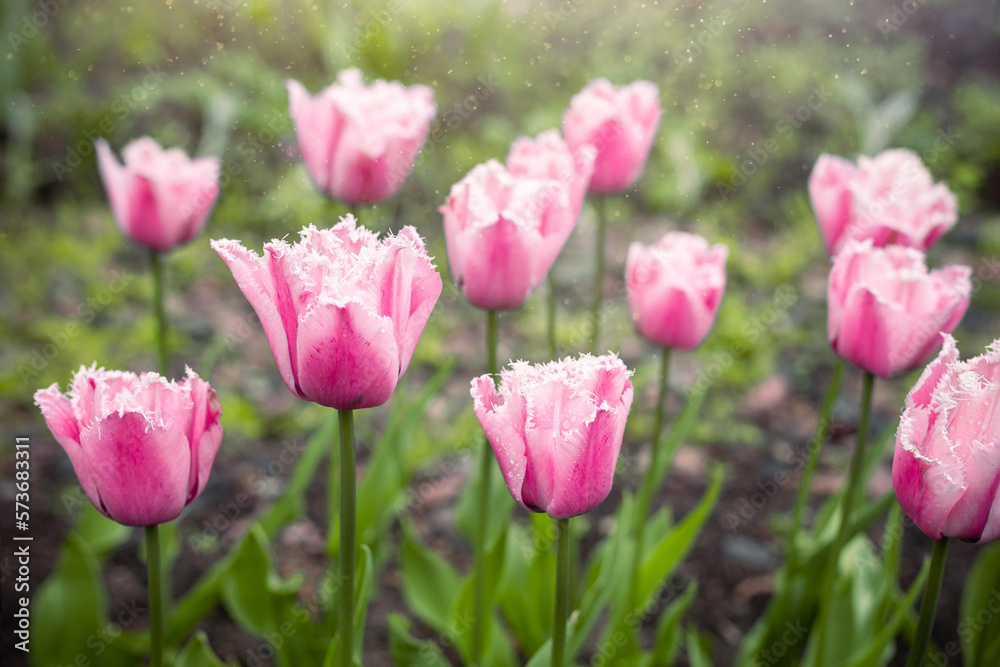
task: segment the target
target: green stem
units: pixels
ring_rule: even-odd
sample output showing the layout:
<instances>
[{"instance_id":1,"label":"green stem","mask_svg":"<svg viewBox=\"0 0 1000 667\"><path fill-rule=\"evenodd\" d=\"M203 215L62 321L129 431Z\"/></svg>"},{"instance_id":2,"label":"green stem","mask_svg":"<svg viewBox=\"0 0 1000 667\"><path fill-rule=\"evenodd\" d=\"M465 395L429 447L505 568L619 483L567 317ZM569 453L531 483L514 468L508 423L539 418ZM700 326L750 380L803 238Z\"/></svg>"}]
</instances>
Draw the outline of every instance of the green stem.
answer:
<instances>
[{"instance_id":1,"label":"green stem","mask_svg":"<svg viewBox=\"0 0 1000 667\"><path fill-rule=\"evenodd\" d=\"M150 255L153 279L154 297L154 310L157 327L157 344L159 373L166 378L168 371L167 325L164 307L163 268L160 253L156 250L151 250Z\"/></svg>"},{"instance_id":2,"label":"green stem","mask_svg":"<svg viewBox=\"0 0 1000 667\"><path fill-rule=\"evenodd\" d=\"M557 536L557 550L555 602L555 609L553 625L551 660L552 667L563 667L564 659L569 596L569 564L570 560L569 535L569 518L555 519Z\"/></svg>"},{"instance_id":3,"label":"green stem","mask_svg":"<svg viewBox=\"0 0 1000 667\"><path fill-rule=\"evenodd\" d=\"M160 545L158 525L145 526L148 575L149 622L150 634L150 667L163 667L164 639L163 608L161 593L161 576Z\"/></svg>"},{"instance_id":4,"label":"green stem","mask_svg":"<svg viewBox=\"0 0 1000 667\"><path fill-rule=\"evenodd\" d=\"M556 284L552 266L547 275L547 284L548 290L547 297L547 332L549 356L550 360L555 360L557 356L556 315L557 303Z\"/></svg>"},{"instance_id":5,"label":"green stem","mask_svg":"<svg viewBox=\"0 0 1000 667\"><path fill-rule=\"evenodd\" d=\"M833 406L839 393L845 362L839 356L836 361L831 379L823 402L815 438L811 441L807 460L803 469L793 510L791 524L787 539L786 571L791 572L796 568L798 555L796 547L796 539L801 528L804 511L810 497L812 481L819 463L821 450L828 437L830 426Z\"/></svg>"},{"instance_id":6,"label":"green stem","mask_svg":"<svg viewBox=\"0 0 1000 667\"><path fill-rule=\"evenodd\" d=\"M595 244L595 273L593 299L591 306L590 319L592 327L591 348L591 354L597 354L600 330L599 321L600 308L602 301L602 292L605 264L605 244L607 223L606 206L605 196L596 196L593 202L597 213L597 230Z\"/></svg>"},{"instance_id":7,"label":"green stem","mask_svg":"<svg viewBox=\"0 0 1000 667\"><path fill-rule=\"evenodd\" d=\"M355 494L356 476L353 410L338 410L340 433L340 500L340 533L338 579L340 585L339 608L340 666L347 667L353 666L353 627L355 556Z\"/></svg>"},{"instance_id":8,"label":"green stem","mask_svg":"<svg viewBox=\"0 0 1000 667\"><path fill-rule=\"evenodd\" d=\"M830 548L818 599L820 604L818 649L816 657L816 667L823 667L829 610L838 568L840 553L844 545L849 528L854 499L861 481L867 435L872 403L872 398L875 376L866 370L864 374L860 421L857 434L857 446L852 458L847 488L842 498L841 522L835 540Z\"/></svg>"},{"instance_id":9,"label":"green stem","mask_svg":"<svg viewBox=\"0 0 1000 667\"><path fill-rule=\"evenodd\" d=\"M474 580L474 606L475 612L473 635L472 662L476 665L482 664L484 645L485 625L488 621L488 613L485 600L485 585L486 535L488 512L492 449L488 440L484 438L480 455L479 480L477 503L477 521L475 541ZM498 335L498 312L490 309L487 313L487 371L496 382L499 370L497 361Z\"/></svg>"},{"instance_id":10,"label":"green stem","mask_svg":"<svg viewBox=\"0 0 1000 667\"><path fill-rule=\"evenodd\" d=\"M907 667L919 667L926 653L935 616L943 577L949 538L945 536L935 541L932 552L931 563L921 605L918 623L915 636L915 643L912 648L906 664Z\"/></svg>"}]
</instances>

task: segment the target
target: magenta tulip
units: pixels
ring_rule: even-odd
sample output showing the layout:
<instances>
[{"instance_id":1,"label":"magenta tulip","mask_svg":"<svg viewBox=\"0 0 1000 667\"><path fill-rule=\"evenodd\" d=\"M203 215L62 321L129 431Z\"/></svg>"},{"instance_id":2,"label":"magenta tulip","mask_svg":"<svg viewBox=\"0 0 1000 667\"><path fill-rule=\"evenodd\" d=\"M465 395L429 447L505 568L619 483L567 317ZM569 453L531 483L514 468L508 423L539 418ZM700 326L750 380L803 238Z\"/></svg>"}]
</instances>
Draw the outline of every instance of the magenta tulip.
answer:
<instances>
[{"instance_id":1,"label":"magenta tulip","mask_svg":"<svg viewBox=\"0 0 1000 667\"><path fill-rule=\"evenodd\" d=\"M277 239L265 245L263 258L232 240L212 240L211 245L224 260L261 321L280 372L288 388L300 398L345 411L380 405L387 401L409 363L423 329L441 291L443 283L414 228L407 226L397 235L380 240L376 234L358 225L350 214L331 229L319 230L311 225L300 232L301 240L293 245Z\"/></svg>"},{"instance_id":2,"label":"magenta tulip","mask_svg":"<svg viewBox=\"0 0 1000 667\"><path fill-rule=\"evenodd\" d=\"M892 472L894 489L903 510L930 538L955 537L970 541L990 541L1000 537L1000 498L996 495L1000 484L1000 340L995 341L983 355L965 362L960 361L954 338L945 334L943 348L936 359L929 364L907 396L897 435Z\"/></svg>"},{"instance_id":3,"label":"magenta tulip","mask_svg":"<svg viewBox=\"0 0 1000 667\"><path fill-rule=\"evenodd\" d=\"M930 174L915 154L907 149L886 150L874 158L860 157L857 165L840 157L824 154L817 160L809 180L809 192L813 208L829 254L835 256L849 239L858 240L870 239L876 247L894 244L925 250L955 224L957 217L956 199L944 184L934 184Z\"/></svg>"},{"instance_id":4,"label":"magenta tulip","mask_svg":"<svg viewBox=\"0 0 1000 667\"><path fill-rule=\"evenodd\" d=\"M511 175L518 177L552 180L568 188L569 205L566 213L572 221L567 230L568 235L578 220L585 196L592 176L596 150L587 144L572 151L556 129L544 132L534 139L523 137L515 141L507 157L507 167ZM552 188L553 195L557 195L559 188Z\"/></svg>"},{"instance_id":5,"label":"magenta tulip","mask_svg":"<svg viewBox=\"0 0 1000 667\"><path fill-rule=\"evenodd\" d=\"M190 159L179 149L163 150L152 138L144 137L127 144L122 151L124 166L118 162L106 141L101 138L95 143L100 174L109 198L116 222L124 235L139 244L160 252L164 252L195 237L201 230L219 191L219 161L213 157Z\"/></svg>"},{"instance_id":6,"label":"magenta tulip","mask_svg":"<svg viewBox=\"0 0 1000 667\"><path fill-rule=\"evenodd\" d=\"M622 191L632 186L641 174L650 151L661 115L658 88L652 83L641 79L617 90L606 78L592 80L581 92L573 96L570 106L563 115L562 124L567 143L574 151L585 145L592 145L597 152L593 173L589 188L591 192L604 194Z\"/></svg>"},{"instance_id":7,"label":"magenta tulip","mask_svg":"<svg viewBox=\"0 0 1000 667\"><path fill-rule=\"evenodd\" d=\"M664 347L689 350L698 346L704 339L712 325L719 309L725 287L726 277L725 266L729 249L723 245L709 246L706 240L698 235L679 232L668 232L655 245L647 246L635 242L630 245L626 261L626 288L632 318L639 333L648 340Z\"/></svg>"},{"instance_id":8,"label":"magenta tulip","mask_svg":"<svg viewBox=\"0 0 1000 667\"><path fill-rule=\"evenodd\" d=\"M436 113L433 90L423 85L404 86L398 82L376 81L369 86L365 85L359 70L353 68L340 71L336 83L312 97L301 83L291 79L286 82L290 103L290 111L304 160L317 186L331 197L353 205L377 202L392 197L406 179L426 138L431 121Z\"/></svg>"},{"instance_id":9,"label":"magenta tulip","mask_svg":"<svg viewBox=\"0 0 1000 667\"><path fill-rule=\"evenodd\" d=\"M492 160L476 167L452 188L446 204L440 208L444 218L447 252L453 280L469 302L478 307L491 310L508 310L520 307L544 278L577 221L566 213L570 203L569 191L559 181L514 177L498 162Z\"/></svg>"},{"instance_id":10,"label":"magenta tulip","mask_svg":"<svg viewBox=\"0 0 1000 667\"><path fill-rule=\"evenodd\" d=\"M493 449L509 490L515 500L530 511L545 512L555 518L565 518L589 511L602 502L609 494L633 395L630 372L615 354L596 357L585 354L575 359L570 358L539 365L516 362L502 372L499 392L488 374L473 380L471 389L475 412Z\"/></svg>"},{"instance_id":11,"label":"magenta tulip","mask_svg":"<svg viewBox=\"0 0 1000 667\"><path fill-rule=\"evenodd\" d=\"M52 434L69 456L80 483L94 506L104 515L122 524L133 526L153 526L173 520L206 486L223 434L220 422L221 408L214 391L190 369L180 382L169 382L157 373L144 373L139 376L129 372L107 371L94 365L90 368L82 367L74 374L68 395L62 395L57 384L36 392L34 397Z\"/></svg>"},{"instance_id":12,"label":"magenta tulip","mask_svg":"<svg viewBox=\"0 0 1000 667\"><path fill-rule=\"evenodd\" d=\"M857 366L884 379L923 364L941 343L940 333L950 333L961 319L968 307L971 288L969 267L955 265L928 272L923 253L915 249L898 246L875 248L870 241L849 241L835 258L828 282L828 336L835 353Z\"/></svg>"}]
</instances>

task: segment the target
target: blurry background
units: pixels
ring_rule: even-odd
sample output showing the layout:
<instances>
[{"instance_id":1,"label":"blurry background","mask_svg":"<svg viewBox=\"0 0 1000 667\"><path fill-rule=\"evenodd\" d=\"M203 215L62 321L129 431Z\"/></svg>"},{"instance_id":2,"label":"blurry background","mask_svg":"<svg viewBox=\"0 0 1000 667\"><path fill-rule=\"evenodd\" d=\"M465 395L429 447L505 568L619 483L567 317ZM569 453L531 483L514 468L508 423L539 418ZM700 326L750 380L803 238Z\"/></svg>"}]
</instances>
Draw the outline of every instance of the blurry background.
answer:
<instances>
[{"instance_id":1,"label":"blurry background","mask_svg":"<svg viewBox=\"0 0 1000 667\"><path fill-rule=\"evenodd\" d=\"M708 458L726 459L731 469L724 496L684 571L702 581L694 612L722 665L765 603L780 549L781 516L795 491L792 483L738 527L725 519L809 441L833 358L825 337L825 281L829 266L807 199L806 180L818 154L869 155L888 147L910 147L959 197L961 220L930 252L929 265L964 262L975 272L972 306L956 333L964 357L975 354L1000 334L1000 11L995 0L876 2L753 0L609 2L602 0L448 2L436 0L315 4L301 1L165 0L127 5L94 0L4 0L0 68L0 220L0 459L4 473L0 501L7 530L13 501L11 450L14 435L31 435L34 449L32 516L38 535L32 578L42 581L79 506L65 499L79 485L32 403L34 390L67 379L83 363L141 371L155 366L148 257L117 232L98 175L92 141L105 136L117 154L133 138L149 134L163 145L222 159L222 191L203 234L165 260L173 376L189 365L214 384L224 405L225 442L208 489L181 518L180 534L189 536L252 476L320 423L324 410L293 398L280 380L258 321L208 239L239 238L251 249L310 224L332 224L345 210L316 192L301 161L287 109L286 78L300 79L312 93L330 84L341 67L358 66L367 77L427 84L435 89L439 112L415 171L395 198L361 214L363 223L381 231L414 224L447 274L440 207L453 183L480 161L504 158L513 139L557 126L571 96L597 75L620 85L643 77L659 85L664 114L645 174L633 191L613 203L603 348L618 350L636 374L637 399L623 450L622 485L636 477L634 448L649 438L656 363L652 348L632 334L621 275L629 241L651 242L668 229L693 230L730 247L728 291L714 331L698 353L675 355L670 412L696 383L713 381L700 421L659 498L684 513L701 493ZM449 509L468 472L466 450L480 438L468 395L468 379L483 370L483 318L447 280L403 385L416 389L452 356L456 369L413 440L407 464L418 476L442 478L439 518L430 502L416 516L426 538L462 565L469 549L449 526ZM560 290L560 352L575 353L586 348L584 312L590 297L593 211L588 206L554 269ZM311 492L310 514L276 545L284 572L321 567L326 508L320 474ZM522 310L501 317L501 359L544 360L543 287ZM860 376L848 373L816 494L834 490L853 437ZM247 513L214 536L217 550L185 550L175 582L182 591L280 490L286 471L278 471ZM109 586L121 597L143 591L133 543L114 553L106 569ZM913 376L879 384L875 428L892 428ZM250 640L217 611L207 626L219 655L237 657ZM939 619L956 609L962 559L971 560L977 548L955 544ZM376 409L360 417L359 442L371 442L386 416ZM922 535L907 534L908 577L929 547ZM873 478L873 493L889 489L888 466ZM12 593L6 550L2 570L4 596ZM385 605L400 605L388 579ZM595 515L592 531L608 531Z\"/></svg>"}]
</instances>

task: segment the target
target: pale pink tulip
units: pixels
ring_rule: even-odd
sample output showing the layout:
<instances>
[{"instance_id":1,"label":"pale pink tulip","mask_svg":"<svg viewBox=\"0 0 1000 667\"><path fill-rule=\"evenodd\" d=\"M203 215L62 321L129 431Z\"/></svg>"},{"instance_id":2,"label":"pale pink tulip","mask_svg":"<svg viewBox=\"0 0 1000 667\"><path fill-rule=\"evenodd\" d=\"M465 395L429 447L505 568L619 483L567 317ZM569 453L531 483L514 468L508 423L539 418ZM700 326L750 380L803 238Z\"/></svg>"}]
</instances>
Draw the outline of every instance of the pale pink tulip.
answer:
<instances>
[{"instance_id":1,"label":"pale pink tulip","mask_svg":"<svg viewBox=\"0 0 1000 667\"><path fill-rule=\"evenodd\" d=\"M725 267L729 248L720 244L709 246L707 241L698 235L679 232L668 232L655 244L649 247L636 242L630 245L626 261L626 287L632 319L639 333L648 340L664 347L689 350L698 346L704 339L712 325L719 309L725 287L726 277Z\"/></svg>"},{"instance_id":2,"label":"pale pink tulip","mask_svg":"<svg viewBox=\"0 0 1000 667\"><path fill-rule=\"evenodd\" d=\"M597 152L589 191L596 193L610 193L622 191L632 186L641 174L650 151L662 113L657 86L649 81L639 80L617 90L607 79L600 78L592 81L572 98L569 108L564 112L562 124L567 143L574 151L585 145L592 145Z\"/></svg>"},{"instance_id":3,"label":"pale pink tulip","mask_svg":"<svg viewBox=\"0 0 1000 667\"><path fill-rule=\"evenodd\" d=\"M99 171L110 201L116 222L123 234L138 244L162 252L191 239L200 232L219 191L219 160L213 157L191 159L179 148L164 150L151 138L143 137L126 145L122 152L125 166L118 162L106 141L100 138L96 143Z\"/></svg>"},{"instance_id":4,"label":"pale pink tulip","mask_svg":"<svg viewBox=\"0 0 1000 667\"><path fill-rule=\"evenodd\" d=\"M902 149L886 150L872 159L861 155L857 165L840 157L824 154L817 160L809 180L809 191L813 209L830 255L836 255L848 239L859 240L870 239L875 246L902 245L925 251L957 221L957 205L955 197L944 184L934 184L931 175L914 152Z\"/></svg>"},{"instance_id":5,"label":"pale pink tulip","mask_svg":"<svg viewBox=\"0 0 1000 667\"><path fill-rule=\"evenodd\" d=\"M507 158L507 168L512 176L555 181L568 189L569 205L566 213L573 222L567 226L567 235L578 221L583 202L592 176L596 150L591 146L585 145L572 152L557 130L550 130L542 133L535 139L524 137L517 139L512 146ZM558 188L552 188L554 195L558 193Z\"/></svg>"},{"instance_id":6,"label":"pale pink tulip","mask_svg":"<svg viewBox=\"0 0 1000 667\"><path fill-rule=\"evenodd\" d=\"M379 79L366 87L359 70L352 68L340 71L336 82L312 97L301 83L291 79L286 82L291 114L304 160L317 186L331 197L353 205L377 202L392 197L406 179L426 138L430 123L436 113L433 90L420 84L405 87L398 82L389 82Z\"/></svg>"},{"instance_id":7,"label":"pale pink tulip","mask_svg":"<svg viewBox=\"0 0 1000 667\"><path fill-rule=\"evenodd\" d=\"M564 518L590 511L609 495L633 394L630 372L615 354L596 357L585 354L575 359L570 358L539 365L515 362L502 371L499 392L488 374L473 380L471 389L475 412L493 449L509 490L515 500L530 511L545 512L555 518Z\"/></svg>"},{"instance_id":8,"label":"pale pink tulip","mask_svg":"<svg viewBox=\"0 0 1000 667\"><path fill-rule=\"evenodd\" d=\"M894 489L903 511L931 538L955 537L974 542L985 542L1000 538L1000 499L997 494L1000 483L1000 340L995 341L984 354L965 362L960 361L954 338L945 334L943 348L936 359L927 367L908 395L898 429L892 472Z\"/></svg>"},{"instance_id":9,"label":"pale pink tulip","mask_svg":"<svg viewBox=\"0 0 1000 667\"><path fill-rule=\"evenodd\" d=\"M420 336L441 291L443 283L414 228L409 226L379 242L378 235L358 225L350 214L331 229L318 230L312 225L300 231L301 240L293 245L279 239L265 245L263 258L234 240L212 240L211 245L224 260L259 317L285 384L297 397L345 411L384 404L408 366Z\"/></svg>"},{"instance_id":10,"label":"pale pink tulip","mask_svg":"<svg viewBox=\"0 0 1000 667\"><path fill-rule=\"evenodd\" d=\"M82 367L74 374L67 396L61 393L57 383L36 392L34 397L52 434L69 456L80 483L94 506L104 515L122 524L134 526L153 526L173 520L206 486L223 434L220 422L221 408L214 391L190 369L180 382L169 382L156 373L144 373L139 376L129 372L107 371L94 365L90 368Z\"/></svg>"},{"instance_id":11,"label":"pale pink tulip","mask_svg":"<svg viewBox=\"0 0 1000 667\"><path fill-rule=\"evenodd\" d=\"M967 310L971 293L970 268L956 265L928 272L923 253L915 249L898 246L875 248L870 240L861 242L849 241L835 258L828 282L828 337L835 352L851 363L884 378L912 369L924 363L941 343L940 333L951 333Z\"/></svg>"},{"instance_id":12,"label":"pale pink tulip","mask_svg":"<svg viewBox=\"0 0 1000 667\"><path fill-rule=\"evenodd\" d=\"M497 161L492 160L476 167L452 188L446 204L439 209L443 213L449 263L454 281L469 302L482 309L505 310L519 308L544 278L576 223L566 212L570 204L568 189L558 181L514 177Z\"/></svg>"}]
</instances>

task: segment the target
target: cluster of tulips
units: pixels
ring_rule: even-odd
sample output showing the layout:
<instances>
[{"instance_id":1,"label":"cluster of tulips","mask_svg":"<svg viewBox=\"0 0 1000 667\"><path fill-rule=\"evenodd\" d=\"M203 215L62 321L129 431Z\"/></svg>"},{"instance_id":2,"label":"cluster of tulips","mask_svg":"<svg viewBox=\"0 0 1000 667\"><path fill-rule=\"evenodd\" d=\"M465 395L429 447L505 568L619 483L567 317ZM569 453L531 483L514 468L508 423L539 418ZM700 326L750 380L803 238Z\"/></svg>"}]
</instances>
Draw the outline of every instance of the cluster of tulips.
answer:
<instances>
[{"instance_id":1,"label":"cluster of tulips","mask_svg":"<svg viewBox=\"0 0 1000 667\"><path fill-rule=\"evenodd\" d=\"M572 98L561 128L515 142L505 162L482 163L455 184L441 209L451 276L464 297L487 314L487 372L471 380L472 407L486 435L479 468L472 663L482 665L487 607L483 572L489 475L495 460L513 499L529 511L546 513L556 521L557 559L551 664L564 665L569 595L569 518L591 511L609 495L633 396L632 373L614 352L596 356L604 260L604 197L633 187L643 170L661 116L655 85L641 80L619 89L599 78ZM297 80L287 82L290 110L304 161L318 189L352 209L333 227L306 226L295 243L274 239L258 254L232 239L210 241L259 317L282 379L296 397L338 410L340 430L339 619L355 615L355 452L353 411L386 404L408 366L443 286L418 230L408 226L382 237L357 223L357 208L393 197L410 172L436 112L431 89L378 80L368 87L357 70L345 70L334 84L313 97ZM833 156L819 157L808 190L833 264L828 287L828 337L835 353L866 372L861 428L824 589L829 597L858 482L874 376L888 378L922 365L945 343L908 396L897 438L892 480L904 512L942 546L949 537L986 541L1000 536L1000 510L993 511L1000 475L995 441L1000 349L962 363L950 334L969 305L970 269L956 265L928 272L922 252L956 222L955 198L907 151L891 150L856 164ZM127 238L151 250L159 337L160 372L133 373L83 367L73 376L67 396L54 384L34 396L51 431L69 456L87 496L102 514L125 525L146 527L149 566L151 663L163 664L163 638L157 526L173 520L206 486L222 438L221 407L213 389L192 370L179 382L168 381L160 255L198 235L219 192L217 159L188 157L144 137L124 147L121 165L103 140L97 143L98 164L116 222ZM693 234L670 230L654 246L630 245L625 268L628 303L637 332L663 350L651 462L640 493L636 559L663 454L659 445L670 350L692 350L708 335L724 294L728 249ZM501 371L497 362L498 312L520 308L547 277L579 218L588 191L598 212L591 351L555 360L554 286L549 283L549 362L535 365L517 360ZM363 656L352 631L340 632L330 664L353 665ZM936 599L930 582L921 615L924 633L911 655L923 654ZM826 635L821 601L819 641ZM944 559L944 546L934 549L935 563Z\"/></svg>"}]
</instances>

